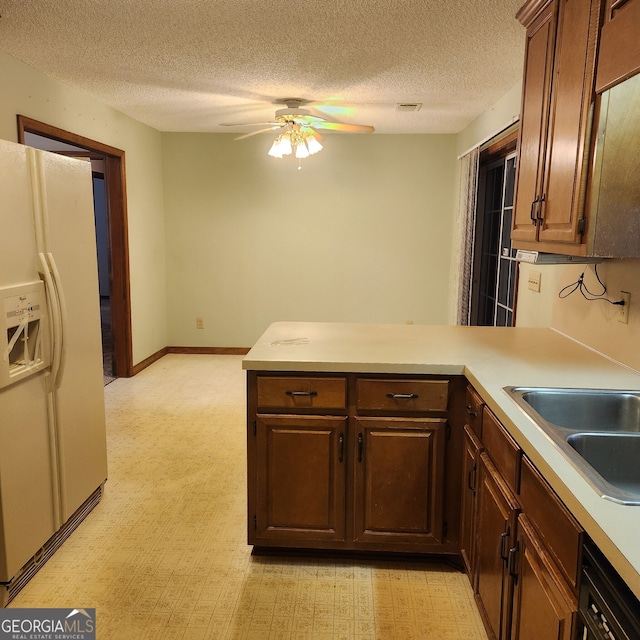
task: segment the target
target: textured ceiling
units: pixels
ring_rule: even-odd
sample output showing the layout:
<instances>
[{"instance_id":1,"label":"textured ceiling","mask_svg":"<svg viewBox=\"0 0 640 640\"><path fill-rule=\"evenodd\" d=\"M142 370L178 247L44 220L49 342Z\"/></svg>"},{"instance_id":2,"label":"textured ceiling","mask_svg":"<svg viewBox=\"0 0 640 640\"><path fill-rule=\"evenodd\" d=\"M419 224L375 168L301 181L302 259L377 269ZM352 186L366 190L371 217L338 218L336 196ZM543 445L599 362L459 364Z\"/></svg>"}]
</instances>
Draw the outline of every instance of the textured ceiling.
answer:
<instances>
[{"instance_id":1,"label":"textured ceiling","mask_svg":"<svg viewBox=\"0 0 640 640\"><path fill-rule=\"evenodd\" d=\"M161 131L235 131L219 124L227 122L264 122L273 119L277 99L294 97L311 100L311 107L341 122L372 124L378 133L457 133L506 93L521 77L525 34L514 16L524 0L229 0L0 0L0 50L70 85L78 87L128 115ZM423 104L418 112L398 112L395 105L406 102Z\"/></svg>"}]
</instances>

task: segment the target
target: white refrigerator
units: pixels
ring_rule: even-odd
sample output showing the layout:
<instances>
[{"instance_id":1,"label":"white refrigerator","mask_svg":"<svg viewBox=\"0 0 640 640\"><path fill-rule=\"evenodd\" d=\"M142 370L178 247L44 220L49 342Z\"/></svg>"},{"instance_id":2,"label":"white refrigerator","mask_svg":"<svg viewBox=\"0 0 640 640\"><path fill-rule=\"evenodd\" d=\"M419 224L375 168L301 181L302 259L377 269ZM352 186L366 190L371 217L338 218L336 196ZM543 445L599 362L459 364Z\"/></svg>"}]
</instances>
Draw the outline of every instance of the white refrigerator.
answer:
<instances>
[{"instance_id":1,"label":"white refrigerator","mask_svg":"<svg viewBox=\"0 0 640 640\"><path fill-rule=\"evenodd\" d=\"M98 503L107 474L107 465L101 333L91 163L0 140L0 606L5 606Z\"/></svg>"}]
</instances>

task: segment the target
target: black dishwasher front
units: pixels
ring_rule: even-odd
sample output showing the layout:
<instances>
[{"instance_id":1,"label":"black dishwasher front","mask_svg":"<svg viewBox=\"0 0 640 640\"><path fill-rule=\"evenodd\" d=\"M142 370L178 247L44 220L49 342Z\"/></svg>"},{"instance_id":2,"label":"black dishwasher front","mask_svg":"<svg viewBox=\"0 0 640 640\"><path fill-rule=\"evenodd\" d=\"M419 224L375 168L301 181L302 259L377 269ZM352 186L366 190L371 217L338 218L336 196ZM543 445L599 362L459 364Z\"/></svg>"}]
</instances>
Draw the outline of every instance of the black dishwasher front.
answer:
<instances>
[{"instance_id":1,"label":"black dishwasher front","mask_svg":"<svg viewBox=\"0 0 640 640\"><path fill-rule=\"evenodd\" d=\"M580 589L579 608L580 617L583 625L581 640L640 640L640 603L611 565L593 543L587 542L584 547L582 580Z\"/></svg>"}]
</instances>

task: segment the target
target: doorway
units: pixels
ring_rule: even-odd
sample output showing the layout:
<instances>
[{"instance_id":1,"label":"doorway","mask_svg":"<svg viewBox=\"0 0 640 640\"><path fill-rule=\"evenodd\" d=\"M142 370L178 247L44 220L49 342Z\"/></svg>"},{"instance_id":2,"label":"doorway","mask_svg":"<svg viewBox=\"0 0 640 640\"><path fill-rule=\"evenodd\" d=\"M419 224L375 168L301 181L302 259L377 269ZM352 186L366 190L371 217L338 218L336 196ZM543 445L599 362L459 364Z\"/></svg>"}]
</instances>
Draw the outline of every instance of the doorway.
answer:
<instances>
[{"instance_id":1,"label":"doorway","mask_svg":"<svg viewBox=\"0 0 640 640\"><path fill-rule=\"evenodd\" d=\"M517 157L516 149L517 131L481 153L478 176L478 191L472 273L470 324L480 326L515 326L515 305L517 289L518 264L515 258L516 251L512 248L510 235L513 211Z\"/></svg>"},{"instance_id":2,"label":"doorway","mask_svg":"<svg viewBox=\"0 0 640 640\"><path fill-rule=\"evenodd\" d=\"M98 264L105 381L118 377L129 377L133 376L127 227L124 164L124 151L109 146L26 117L18 114L18 139L20 143L73 157L89 157L92 163L94 194L94 209L98 250Z\"/></svg>"}]
</instances>

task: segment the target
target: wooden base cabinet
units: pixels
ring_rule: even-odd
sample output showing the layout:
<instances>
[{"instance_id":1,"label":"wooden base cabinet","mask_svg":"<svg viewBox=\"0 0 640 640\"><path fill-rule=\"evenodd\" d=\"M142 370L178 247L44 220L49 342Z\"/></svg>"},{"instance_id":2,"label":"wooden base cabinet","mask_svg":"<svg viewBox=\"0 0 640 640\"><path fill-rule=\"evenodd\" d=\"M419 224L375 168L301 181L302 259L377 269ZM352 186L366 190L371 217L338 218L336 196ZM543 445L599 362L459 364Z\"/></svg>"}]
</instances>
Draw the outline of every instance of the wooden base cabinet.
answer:
<instances>
[{"instance_id":1,"label":"wooden base cabinet","mask_svg":"<svg viewBox=\"0 0 640 640\"><path fill-rule=\"evenodd\" d=\"M474 581L476 600L488 634L493 640L504 640L509 638L511 619L511 602L513 591L513 580L508 571L507 563L510 549L515 545L516 520L519 512L519 506L517 501L487 454L480 453L476 530L475 577Z\"/></svg>"},{"instance_id":2,"label":"wooden base cabinet","mask_svg":"<svg viewBox=\"0 0 640 640\"><path fill-rule=\"evenodd\" d=\"M472 587L487 633L491 640L574 640L577 621L577 598L583 540L583 530L492 412L484 406L480 440L469 425L465 428L467 440L465 466L471 470L477 459L477 481L468 484L476 489L472 511L463 501L462 548L469 547Z\"/></svg>"},{"instance_id":3,"label":"wooden base cabinet","mask_svg":"<svg viewBox=\"0 0 640 640\"><path fill-rule=\"evenodd\" d=\"M287 374L248 372L248 418L247 441L248 481L248 542L260 548L269 547L417 553L458 554L459 532L460 455L462 443L464 380L423 376L379 376L352 374Z\"/></svg>"},{"instance_id":4,"label":"wooden base cabinet","mask_svg":"<svg viewBox=\"0 0 640 640\"><path fill-rule=\"evenodd\" d=\"M256 422L256 446L259 453L257 461L257 496L254 528L256 540L288 542L304 536L306 540L325 541L345 541L345 440L347 432L347 417L324 416L258 415Z\"/></svg>"},{"instance_id":5,"label":"wooden base cabinet","mask_svg":"<svg viewBox=\"0 0 640 640\"><path fill-rule=\"evenodd\" d=\"M468 386L466 392L466 416L464 432L461 491L460 551L463 563L468 575L472 579L475 556L475 537L479 456L482 449L482 443L480 439L482 432L482 418L484 402L471 386Z\"/></svg>"},{"instance_id":6,"label":"wooden base cabinet","mask_svg":"<svg viewBox=\"0 0 640 640\"><path fill-rule=\"evenodd\" d=\"M479 456L482 449L482 445L478 438L466 425L465 427L462 470L461 522L460 526L461 556L468 575L472 576L475 557L475 547L477 496L478 476Z\"/></svg>"},{"instance_id":7,"label":"wooden base cabinet","mask_svg":"<svg viewBox=\"0 0 640 640\"><path fill-rule=\"evenodd\" d=\"M355 419L355 450L354 541L413 545L437 543L441 541L443 529L444 461L446 419L375 418L359 417Z\"/></svg>"},{"instance_id":8,"label":"wooden base cabinet","mask_svg":"<svg viewBox=\"0 0 640 640\"><path fill-rule=\"evenodd\" d=\"M510 551L509 573L514 582L511 640L571 640L575 638L577 619L577 600L575 594L568 589L567 584L530 521L524 514L518 517L516 546Z\"/></svg>"}]
</instances>

